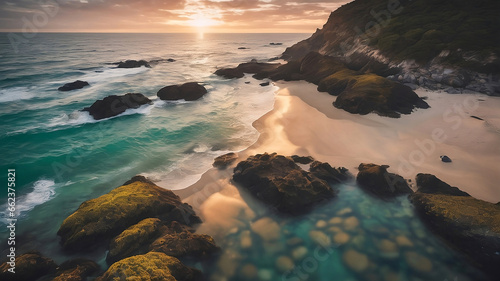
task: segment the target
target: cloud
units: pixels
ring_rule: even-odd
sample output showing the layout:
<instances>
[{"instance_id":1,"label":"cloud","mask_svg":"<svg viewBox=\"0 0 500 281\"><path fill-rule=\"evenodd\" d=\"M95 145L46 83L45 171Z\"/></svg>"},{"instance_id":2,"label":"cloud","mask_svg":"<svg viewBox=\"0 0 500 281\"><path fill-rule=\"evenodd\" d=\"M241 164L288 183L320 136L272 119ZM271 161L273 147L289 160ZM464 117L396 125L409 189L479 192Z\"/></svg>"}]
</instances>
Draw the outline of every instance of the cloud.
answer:
<instances>
[{"instance_id":1,"label":"cloud","mask_svg":"<svg viewBox=\"0 0 500 281\"><path fill-rule=\"evenodd\" d=\"M212 25L209 31L222 32L244 32L248 31L275 32L313 31L324 24L330 12L348 1L344 0L334 0L330 1L320 0L290 1L286 0L0 0L0 30L4 31L19 30L28 22L38 24L37 29L48 31L84 31L107 32L111 31L126 32L188 32L193 31L195 25ZM47 14L52 11L46 23L40 20L43 14Z\"/></svg>"}]
</instances>

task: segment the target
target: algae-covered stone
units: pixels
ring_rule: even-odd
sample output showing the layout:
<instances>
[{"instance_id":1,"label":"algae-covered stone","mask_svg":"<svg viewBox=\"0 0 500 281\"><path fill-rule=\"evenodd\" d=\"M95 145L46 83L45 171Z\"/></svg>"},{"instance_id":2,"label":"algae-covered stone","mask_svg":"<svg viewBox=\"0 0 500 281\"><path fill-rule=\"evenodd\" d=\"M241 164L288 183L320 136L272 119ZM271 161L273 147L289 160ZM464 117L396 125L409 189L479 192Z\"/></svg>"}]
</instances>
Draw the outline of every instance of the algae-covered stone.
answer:
<instances>
[{"instance_id":1,"label":"algae-covered stone","mask_svg":"<svg viewBox=\"0 0 500 281\"><path fill-rule=\"evenodd\" d=\"M196 224L201 222L200 218L195 214L191 206L187 204L182 203L179 197L169 190L164 189L148 182L137 181L121 186L102 196L95 199L89 200L81 204L77 211L64 220L57 234L61 237L61 243L64 248L68 250L89 250L94 246L109 240L131 226L146 218L158 218L167 222L172 221L176 221L188 225Z\"/></svg>"},{"instance_id":2,"label":"algae-covered stone","mask_svg":"<svg viewBox=\"0 0 500 281\"><path fill-rule=\"evenodd\" d=\"M76 259L68 261L61 264L57 269L56 277L51 281L83 281L87 279L87 277L99 271L100 268L98 264L91 260L85 259Z\"/></svg>"},{"instance_id":3,"label":"algae-covered stone","mask_svg":"<svg viewBox=\"0 0 500 281\"><path fill-rule=\"evenodd\" d=\"M52 259L48 258L42 256L39 252L33 251L21 255L16 258L15 263L15 273L8 271L11 266L6 262L0 265L0 280L24 281L31 280L35 280L41 277L55 272L57 265Z\"/></svg>"},{"instance_id":4,"label":"algae-covered stone","mask_svg":"<svg viewBox=\"0 0 500 281\"><path fill-rule=\"evenodd\" d=\"M156 218L147 218L128 228L111 241L109 247L109 252L106 259L109 264L111 264L117 261L130 256L147 253L149 246L161 233L162 221Z\"/></svg>"},{"instance_id":5,"label":"algae-covered stone","mask_svg":"<svg viewBox=\"0 0 500 281\"><path fill-rule=\"evenodd\" d=\"M182 281L186 281L197 280L201 273L182 264L177 258L171 257L163 253L151 252L144 255L133 256L115 263L101 276L95 280L98 281L134 280L149 280Z\"/></svg>"}]
</instances>

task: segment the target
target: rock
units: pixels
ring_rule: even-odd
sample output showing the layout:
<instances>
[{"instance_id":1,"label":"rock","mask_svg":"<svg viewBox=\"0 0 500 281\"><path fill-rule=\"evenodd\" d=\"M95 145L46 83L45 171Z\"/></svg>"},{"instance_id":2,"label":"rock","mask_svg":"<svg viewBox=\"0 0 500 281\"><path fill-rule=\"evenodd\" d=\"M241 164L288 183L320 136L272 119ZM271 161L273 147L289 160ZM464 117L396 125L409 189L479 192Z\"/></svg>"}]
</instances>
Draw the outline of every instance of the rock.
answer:
<instances>
[{"instance_id":1,"label":"rock","mask_svg":"<svg viewBox=\"0 0 500 281\"><path fill-rule=\"evenodd\" d=\"M331 218L329 221L329 224L338 224L342 223L343 219L342 221L342 218L338 217L333 217L335 218Z\"/></svg>"},{"instance_id":2,"label":"rock","mask_svg":"<svg viewBox=\"0 0 500 281\"><path fill-rule=\"evenodd\" d=\"M264 87L265 86L269 86L270 84L270 82L265 82L263 83L259 83L261 84L259 85Z\"/></svg>"},{"instance_id":3,"label":"rock","mask_svg":"<svg viewBox=\"0 0 500 281\"><path fill-rule=\"evenodd\" d=\"M327 222L323 220L319 220L318 222L317 220L316 227L317 228L325 228L327 226Z\"/></svg>"},{"instance_id":4,"label":"rock","mask_svg":"<svg viewBox=\"0 0 500 281\"><path fill-rule=\"evenodd\" d=\"M292 259L286 256L280 256L276 261L276 266L278 270L284 273L287 272L291 271L295 267L294 263Z\"/></svg>"},{"instance_id":5,"label":"rock","mask_svg":"<svg viewBox=\"0 0 500 281\"><path fill-rule=\"evenodd\" d=\"M93 274L99 272L100 268L98 264L91 260L85 259L75 259L73 260L67 261L61 264L57 269L56 275L52 281L83 281L87 280L87 277Z\"/></svg>"},{"instance_id":6,"label":"rock","mask_svg":"<svg viewBox=\"0 0 500 281\"><path fill-rule=\"evenodd\" d=\"M272 271L267 269L260 269L258 272L258 276L259 280L268 281L272 280Z\"/></svg>"},{"instance_id":7,"label":"rock","mask_svg":"<svg viewBox=\"0 0 500 281\"><path fill-rule=\"evenodd\" d=\"M112 264L115 262L131 256L143 254L149 252L149 247L152 242L161 235L162 231L161 230L163 224L160 219L154 218L147 218L134 225L129 227L116 237L112 239L109 245L109 251L106 260L108 264Z\"/></svg>"},{"instance_id":8,"label":"rock","mask_svg":"<svg viewBox=\"0 0 500 281\"><path fill-rule=\"evenodd\" d=\"M412 247L414 246L413 242L410 241L406 236L400 235L395 238L396 242L397 243L399 247Z\"/></svg>"},{"instance_id":9,"label":"rock","mask_svg":"<svg viewBox=\"0 0 500 281\"><path fill-rule=\"evenodd\" d=\"M214 240L210 235L192 233L195 231L194 230L185 225L183 225L176 221L172 221L163 232L162 235L151 244L149 249L154 252L161 252L171 256L179 258L188 256L191 257L203 257L218 251L219 249Z\"/></svg>"},{"instance_id":10,"label":"rock","mask_svg":"<svg viewBox=\"0 0 500 281\"><path fill-rule=\"evenodd\" d=\"M411 194L413 192L404 179L400 176L396 174L390 173L386 170L389 166L385 165L367 164L361 163L358 168L359 172L357 176L357 181L361 188L373 195L380 198L390 198L406 194Z\"/></svg>"},{"instance_id":11,"label":"rock","mask_svg":"<svg viewBox=\"0 0 500 281\"><path fill-rule=\"evenodd\" d=\"M126 60L125 62L121 61L123 62L116 63L118 64L117 68L136 68L144 66L147 67L151 67L147 61L143 60L135 61L137 60Z\"/></svg>"},{"instance_id":12,"label":"rock","mask_svg":"<svg viewBox=\"0 0 500 281\"><path fill-rule=\"evenodd\" d=\"M322 201L324 201L335 196L336 192L324 181L318 178L311 173L303 170L289 158L275 154L277 153L269 154L268 153L251 156L246 160L239 163L234 170L233 180L248 190L257 198L281 212L291 214L297 214L306 212L313 206Z\"/></svg>"},{"instance_id":13,"label":"rock","mask_svg":"<svg viewBox=\"0 0 500 281\"><path fill-rule=\"evenodd\" d=\"M291 246L295 246L303 243L303 240L301 238L297 237L293 237L291 238L286 241L287 245Z\"/></svg>"},{"instance_id":14,"label":"rock","mask_svg":"<svg viewBox=\"0 0 500 281\"><path fill-rule=\"evenodd\" d=\"M342 245L348 243L350 239L350 235L344 232L340 232L336 234L335 234L333 238L333 242L337 244Z\"/></svg>"},{"instance_id":15,"label":"rock","mask_svg":"<svg viewBox=\"0 0 500 281\"><path fill-rule=\"evenodd\" d=\"M279 46L283 45L283 43L276 43L272 42L268 45Z\"/></svg>"},{"instance_id":16,"label":"rock","mask_svg":"<svg viewBox=\"0 0 500 281\"><path fill-rule=\"evenodd\" d=\"M68 83L58 88L58 91L70 91L78 89L81 89L87 86L90 86L89 82L78 80L77 81L70 83Z\"/></svg>"},{"instance_id":17,"label":"rock","mask_svg":"<svg viewBox=\"0 0 500 281\"><path fill-rule=\"evenodd\" d=\"M109 96L95 102L89 107L84 108L82 111L88 111L91 116L96 120L99 120L116 116L123 113L128 109L136 109L143 105L148 104L152 104L152 101L143 95L139 93L129 93L121 96L113 95Z\"/></svg>"},{"instance_id":18,"label":"rock","mask_svg":"<svg viewBox=\"0 0 500 281\"><path fill-rule=\"evenodd\" d=\"M201 222L200 218L195 214L191 206L181 202L180 198L171 191L157 186L153 184L137 181L119 187L100 197L86 201L71 215L65 219L57 233L61 238L61 243L64 249L76 251L89 250L94 246L108 241L128 228L146 218L158 218L166 222L175 221L188 225L193 225Z\"/></svg>"},{"instance_id":19,"label":"rock","mask_svg":"<svg viewBox=\"0 0 500 281\"><path fill-rule=\"evenodd\" d=\"M314 243L318 246L325 247L330 247L331 245L331 240L325 233L321 231L312 230L309 232L309 236Z\"/></svg>"},{"instance_id":20,"label":"rock","mask_svg":"<svg viewBox=\"0 0 500 281\"><path fill-rule=\"evenodd\" d=\"M348 207L346 208L344 208L337 212L336 215L341 216L352 213L352 209Z\"/></svg>"},{"instance_id":21,"label":"rock","mask_svg":"<svg viewBox=\"0 0 500 281\"><path fill-rule=\"evenodd\" d=\"M158 280L181 281L191 281L198 280L201 276L201 272L187 267L180 262L177 258L171 257L163 253L151 252L144 255L133 256L115 263L101 276L95 280L98 281L131 280Z\"/></svg>"},{"instance_id":22,"label":"rock","mask_svg":"<svg viewBox=\"0 0 500 281\"><path fill-rule=\"evenodd\" d=\"M411 269L417 272L422 273L427 273L431 272L433 267L431 261L427 258L415 252L406 252L404 255L406 263L408 264Z\"/></svg>"},{"instance_id":23,"label":"rock","mask_svg":"<svg viewBox=\"0 0 500 281\"><path fill-rule=\"evenodd\" d=\"M500 275L500 269L497 264L500 264L500 230L500 206L495 204L476 199L460 192L455 189L443 184L439 181L437 182L441 187L436 188L437 185L432 185L422 184L423 179L430 179L430 182L436 181L432 175L421 176L421 180L417 174L417 184L419 181L421 186L417 192L409 197L415 208L416 212L427 226L435 233L440 236L452 246L469 256L476 265L494 278ZM430 191L433 193L427 193L422 191Z\"/></svg>"},{"instance_id":24,"label":"rock","mask_svg":"<svg viewBox=\"0 0 500 281\"><path fill-rule=\"evenodd\" d=\"M440 156L441 161L447 163L453 162L452 161L448 156L444 155L442 156Z\"/></svg>"},{"instance_id":25,"label":"rock","mask_svg":"<svg viewBox=\"0 0 500 281\"><path fill-rule=\"evenodd\" d=\"M256 233L265 241L274 241L279 239L280 237L280 228L278 224L270 218L266 217L262 218L255 222L251 224L251 229Z\"/></svg>"},{"instance_id":26,"label":"rock","mask_svg":"<svg viewBox=\"0 0 500 281\"><path fill-rule=\"evenodd\" d=\"M239 64L236 68L224 68L218 69L215 73L216 75L221 76L228 79L235 78L242 78L244 75L244 73L255 74L261 79L265 77L270 72L278 68L282 64L272 63L261 63L254 61L246 63Z\"/></svg>"},{"instance_id":27,"label":"rock","mask_svg":"<svg viewBox=\"0 0 500 281\"><path fill-rule=\"evenodd\" d=\"M484 119L477 116L471 115L470 117L475 119L483 121Z\"/></svg>"},{"instance_id":28,"label":"rock","mask_svg":"<svg viewBox=\"0 0 500 281\"><path fill-rule=\"evenodd\" d=\"M340 227L336 226L331 226L333 227L330 227L326 230L330 233L335 234L343 231Z\"/></svg>"},{"instance_id":29,"label":"rock","mask_svg":"<svg viewBox=\"0 0 500 281\"><path fill-rule=\"evenodd\" d=\"M294 260L299 261L306 257L308 253L308 249L307 248L303 246L300 246L292 250L292 256Z\"/></svg>"},{"instance_id":30,"label":"rock","mask_svg":"<svg viewBox=\"0 0 500 281\"><path fill-rule=\"evenodd\" d=\"M355 230L359 225L359 221L356 217L352 216L347 218L343 221L343 223L344 229L350 231Z\"/></svg>"},{"instance_id":31,"label":"rock","mask_svg":"<svg viewBox=\"0 0 500 281\"><path fill-rule=\"evenodd\" d=\"M453 187L437 178L436 176L429 174L423 174L421 173L416 175L416 182L418 189L417 191L423 193L436 194L440 194L458 196L471 196L467 193L462 191L456 187Z\"/></svg>"},{"instance_id":32,"label":"rock","mask_svg":"<svg viewBox=\"0 0 500 281\"><path fill-rule=\"evenodd\" d=\"M387 239L383 239L379 241L378 242L376 246L379 249L382 256L386 258L397 258L399 255L399 251L397 245L393 242Z\"/></svg>"},{"instance_id":33,"label":"rock","mask_svg":"<svg viewBox=\"0 0 500 281\"><path fill-rule=\"evenodd\" d=\"M157 92L157 96L162 100L169 100L167 101L179 100L192 101L197 100L204 96L207 92L205 87L195 82L191 82L180 85L173 85L165 87L161 89Z\"/></svg>"},{"instance_id":34,"label":"rock","mask_svg":"<svg viewBox=\"0 0 500 281\"><path fill-rule=\"evenodd\" d=\"M342 259L344 263L348 268L357 273L359 273L363 272L367 270L369 266L369 262L368 257L364 254L363 254L351 249L344 252L342 256Z\"/></svg>"},{"instance_id":35,"label":"rock","mask_svg":"<svg viewBox=\"0 0 500 281\"><path fill-rule=\"evenodd\" d=\"M304 164L309 164L313 162L314 160L314 158L310 156L302 156L294 155L290 157L292 158L292 159L295 163Z\"/></svg>"},{"instance_id":36,"label":"rock","mask_svg":"<svg viewBox=\"0 0 500 281\"><path fill-rule=\"evenodd\" d=\"M0 266L0 280L24 281L31 280L35 280L43 276L56 272L57 265L52 259L44 257L38 252L32 251L21 255L16 257L15 264L15 273L13 274L7 270L12 267L6 262L2 263Z\"/></svg>"},{"instance_id":37,"label":"rock","mask_svg":"<svg viewBox=\"0 0 500 281\"><path fill-rule=\"evenodd\" d=\"M333 183L340 183L345 181L351 178L352 176L346 168L342 167L338 168L334 168L329 165L331 164L314 161L310 166L310 172L317 177L328 182Z\"/></svg>"},{"instance_id":38,"label":"rock","mask_svg":"<svg viewBox=\"0 0 500 281\"><path fill-rule=\"evenodd\" d=\"M249 230L246 230L242 232L240 238L240 245L242 249L248 249L252 247L252 239L251 234Z\"/></svg>"},{"instance_id":39,"label":"rock","mask_svg":"<svg viewBox=\"0 0 500 281\"><path fill-rule=\"evenodd\" d=\"M214 159L213 167L220 169L224 169L228 167L230 165L235 162L238 157L239 156L235 153L232 152L227 154L219 156L218 157Z\"/></svg>"},{"instance_id":40,"label":"rock","mask_svg":"<svg viewBox=\"0 0 500 281\"><path fill-rule=\"evenodd\" d=\"M238 49L242 50L247 49L249 48L243 47L239 47Z\"/></svg>"}]
</instances>

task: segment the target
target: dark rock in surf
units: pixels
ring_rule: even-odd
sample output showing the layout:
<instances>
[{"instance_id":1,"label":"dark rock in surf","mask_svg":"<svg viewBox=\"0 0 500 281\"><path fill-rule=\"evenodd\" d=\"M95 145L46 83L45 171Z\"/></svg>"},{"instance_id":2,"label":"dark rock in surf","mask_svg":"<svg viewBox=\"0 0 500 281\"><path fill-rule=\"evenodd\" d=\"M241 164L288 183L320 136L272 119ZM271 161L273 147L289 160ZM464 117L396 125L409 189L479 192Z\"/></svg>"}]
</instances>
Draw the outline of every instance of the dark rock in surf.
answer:
<instances>
[{"instance_id":1,"label":"dark rock in surf","mask_svg":"<svg viewBox=\"0 0 500 281\"><path fill-rule=\"evenodd\" d=\"M215 167L219 169L224 169L228 167L230 165L235 162L238 157L239 156L235 153L232 152L227 154L219 156L218 157L214 159L213 167Z\"/></svg>"},{"instance_id":2,"label":"dark rock in surf","mask_svg":"<svg viewBox=\"0 0 500 281\"><path fill-rule=\"evenodd\" d=\"M214 73L217 75L223 77L227 79L238 78L242 78L245 73L254 74L254 77L258 79L262 79L267 76L267 73L271 72L280 66L282 64L274 63L260 63L256 61L251 61L251 62L239 64L236 68L223 68L219 69Z\"/></svg>"},{"instance_id":3,"label":"dark rock in surf","mask_svg":"<svg viewBox=\"0 0 500 281\"><path fill-rule=\"evenodd\" d=\"M118 63L117 68L138 68L144 66L149 68L150 67L151 67L149 63L147 61L143 60L138 60L140 61L134 60L126 60L124 63L123 61Z\"/></svg>"},{"instance_id":4,"label":"dark rock in surf","mask_svg":"<svg viewBox=\"0 0 500 281\"><path fill-rule=\"evenodd\" d=\"M179 100L192 101L197 100L204 96L208 92L205 87L195 82L191 82L180 85L173 85L165 87L161 89L157 92L157 96L162 100L169 100L167 101Z\"/></svg>"},{"instance_id":5,"label":"dark rock in surf","mask_svg":"<svg viewBox=\"0 0 500 281\"><path fill-rule=\"evenodd\" d=\"M99 120L116 116L123 113L128 109L136 109L143 105L152 103L152 101L143 95L139 93L129 93L121 96L113 95L109 96L95 102L89 107L84 108L82 111L88 111L91 116L96 120Z\"/></svg>"},{"instance_id":6,"label":"dark rock in surf","mask_svg":"<svg viewBox=\"0 0 500 281\"><path fill-rule=\"evenodd\" d=\"M370 194L383 199L396 197L402 195L413 193L404 178L399 175L393 173L389 173L386 169L390 166L385 165L367 164L361 163L358 168L359 172L357 176L357 181L361 188L368 192Z\"/></svg>"},{"instance_id":7,"label":"dark rock in surf","mask_svg":"<svg viewBox=\"0 0 500 281\"><path fill-rule=\"evenodd\" d=\"M87 86L90 86L88 82L79 80L76 81L71 83L68 83L58 88L58 91L70 91L74 90L81 89Z\"/></svg>"}]
</instances>

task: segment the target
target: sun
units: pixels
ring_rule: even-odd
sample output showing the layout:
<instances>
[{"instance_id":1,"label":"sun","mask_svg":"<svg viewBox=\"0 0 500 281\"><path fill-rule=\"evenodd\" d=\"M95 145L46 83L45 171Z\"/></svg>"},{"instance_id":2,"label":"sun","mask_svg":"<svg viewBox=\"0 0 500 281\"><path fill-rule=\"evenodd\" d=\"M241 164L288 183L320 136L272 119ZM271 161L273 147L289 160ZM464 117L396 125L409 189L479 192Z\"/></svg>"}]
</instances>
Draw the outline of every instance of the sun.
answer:
<instances>
[{"instance_id":1,"label":"sun","mask_svg":"<svg viewBox=\"0 0 500 281\"><path fill-rule=\"evenodd\" d=\"M207 17L203 15L197 15L192 17L192 19L188 21L189 25L195 27L208 27L220 24L220 22L219 21L212 18Z\"/></svg>"}]
</instances>

